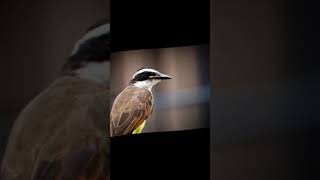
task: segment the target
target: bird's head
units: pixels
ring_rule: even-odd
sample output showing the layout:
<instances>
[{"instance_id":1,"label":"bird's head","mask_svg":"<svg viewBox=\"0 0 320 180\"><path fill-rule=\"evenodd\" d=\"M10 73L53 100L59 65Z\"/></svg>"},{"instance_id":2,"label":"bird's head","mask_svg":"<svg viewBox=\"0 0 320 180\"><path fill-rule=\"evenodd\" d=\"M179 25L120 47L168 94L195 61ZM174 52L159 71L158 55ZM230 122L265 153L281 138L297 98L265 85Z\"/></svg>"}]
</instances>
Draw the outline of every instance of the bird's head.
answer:
<instances>
[{"instance_id":1,"label":"bird's head","mask_svg":"<svg viewBox=\"0 0 320 180\"><path fill-rule=\"evenodd\" d=\"M159 72L159 71L149 68L142 68L138 70L137 71L133 76L129 84L134 86L137 87L144 88L150 90L152 89L152 87L161 81L164 80L173 79L170 76Z\"/></svg>"},{"instance_id":2,"label":"bird's head","mask_svg":"<svg viewBox=\"0 0 320 180\"><path fill-rule=\"evenodd\" d=\"M70 55L67 60L62 69L63 74L73 75L77 75L86 78L101 82L106 83L110 75L109 71L110 57L110 25L109 20L103 19L99 21L92 26L88 28L81 39L77 41Z\"/></svg>"}]
</instances>

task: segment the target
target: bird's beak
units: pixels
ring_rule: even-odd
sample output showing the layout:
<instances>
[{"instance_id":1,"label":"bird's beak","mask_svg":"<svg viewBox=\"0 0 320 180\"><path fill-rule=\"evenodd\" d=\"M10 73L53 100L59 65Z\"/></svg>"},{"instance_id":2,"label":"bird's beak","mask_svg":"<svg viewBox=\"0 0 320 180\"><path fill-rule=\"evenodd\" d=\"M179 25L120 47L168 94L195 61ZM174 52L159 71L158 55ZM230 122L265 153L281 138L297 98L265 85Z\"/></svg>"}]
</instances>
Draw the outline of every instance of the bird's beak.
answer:
<instances>
[{"instance_id":1,"label":"bird's beak","mask_svg":"<svg viewBox=\"0 0 320 180\"><path fill-rule=\"evenodd\" d=\"M165 80L172 79L172 77L168 75L164 74L161 74L157 76L156 79Z\"/></svg>"}]
</instances>

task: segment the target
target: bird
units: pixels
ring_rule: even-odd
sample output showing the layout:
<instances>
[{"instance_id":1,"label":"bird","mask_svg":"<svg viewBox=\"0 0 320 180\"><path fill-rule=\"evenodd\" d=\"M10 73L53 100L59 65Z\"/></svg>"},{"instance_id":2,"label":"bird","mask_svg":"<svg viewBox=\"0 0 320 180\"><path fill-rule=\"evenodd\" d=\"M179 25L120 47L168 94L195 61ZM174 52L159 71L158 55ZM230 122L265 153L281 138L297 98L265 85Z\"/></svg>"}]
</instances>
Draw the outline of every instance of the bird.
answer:
<instances>
[{"instance_id":1,"label":"bird","mask_svg":"<svg viewBox=\"0 0 320 180\"><path fill-rule=\"evenodd\" d=\"M16 119L10 133L1 166L0 179L5 180L47 180L51 179L60 180L70 179L75 180L87 180L94 179L105 180L109 179L109 140L110 134L109 130L110 110L109 100L110 62L110 24L108 19L103 19L95 23L85 31L81 39L76 42L72 51L67 57L59 76L45 89L29 102Z\"/></svg>"},{"instance_id":2,"label":"bird","mask_svg":"<svg viewBox=\"0 0 320 180\"><path fill-rule=\"evenodd\" d=\"M140 68L132 77L127 87L121 92L117 95L114 101L111 109L110 118L110 132L111 137L118 136L133 134L140 134L145 126L146 121L148 117L152 114L153 110L153 95L152 90L153 86L164 80L172 79L172 77L168 75L161 73L155 69L147 68Z\"/></svg>"}]
</instances>

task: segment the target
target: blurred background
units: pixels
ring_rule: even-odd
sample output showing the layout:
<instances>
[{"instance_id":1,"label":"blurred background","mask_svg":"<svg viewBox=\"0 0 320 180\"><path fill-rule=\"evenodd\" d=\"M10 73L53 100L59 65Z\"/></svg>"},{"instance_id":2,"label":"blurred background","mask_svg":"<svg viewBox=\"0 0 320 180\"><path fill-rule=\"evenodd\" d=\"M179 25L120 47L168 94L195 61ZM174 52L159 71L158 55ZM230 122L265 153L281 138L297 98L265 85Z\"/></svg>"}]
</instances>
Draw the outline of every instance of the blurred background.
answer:
<instances>
[{"instance_id":1,"label":"blurred background","mask_svg":"<svg viewBox=\"0 0 320 180\"><path fill-rule=\"evenodd\" d=\"M142 133L152 132L184 130L202 128L209 128L210 118L210 85L209 46L205 44L202 45L153 49L132 50L113 53L111 56L111 103L113 103L114 99L123 89L127 87L130 80L135 72L142 67L152 68L169 75L174 79L162 82L153 87L152 91L154 96L154 109L153 114L149 118Z\"/></svg>"},{"instance_id":2,"label":"blurred background","mask_svg":"<svg viewBox=\"0 0 320 180\"><path fill-rule=\"evenodd\" d=\"M320 26L319 19L320 15L319 4L310 1L266 0L213 0L211 9L211 35L213 68L213 98L211 132L211 178L217 180L249 180L320 179L320 152L320 116L319 112L320 104L320 87L319 34Z\"/></svg>"},{"instance_id":3,"label":"blurred background","mask_svg":"<svg viewBox=\"0 0 320 180\"><path fill-rule=\"evenodd\" d=\"M25 107L27 103L43 90L58 76L60 69L73 48L76 41L81 38L86 29L98 20L102 18L109 17L109 0L93 0L89 1L81 0L71 0L65 1L61 0L51 1L42 0L28 1L15 1L5 0L0 2L0 23L1 21L0 46L0 80L1 84L0 93L0 162L10 129L19 112Z\"/></svg>"}]
</instances>

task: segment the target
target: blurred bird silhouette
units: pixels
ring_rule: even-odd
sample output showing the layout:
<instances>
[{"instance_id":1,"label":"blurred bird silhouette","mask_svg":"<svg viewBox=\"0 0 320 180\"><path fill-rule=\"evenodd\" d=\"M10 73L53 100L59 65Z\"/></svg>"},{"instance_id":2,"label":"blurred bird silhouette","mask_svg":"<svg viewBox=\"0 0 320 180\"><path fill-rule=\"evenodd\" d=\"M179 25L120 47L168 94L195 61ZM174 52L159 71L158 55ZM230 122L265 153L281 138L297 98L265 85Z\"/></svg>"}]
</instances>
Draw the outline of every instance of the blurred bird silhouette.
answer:
<instances>
[{"instance_id":1,"label":"blurred bird silhouette","mask_svg":"<svg viewBox=\"0 0 320 180\"><path fill-rule=\"evenodd\" d=\"M91 26L84 35L76 44L71 54L62 69L61 75L27 105L22 111L16 120L11 131L1 167L1 180L57 180L98 179L102 180L109 179L109 117L110 112L109 99L110 36L110 25L108 20L105 19Z\"/></svg>"}]
</instances>

